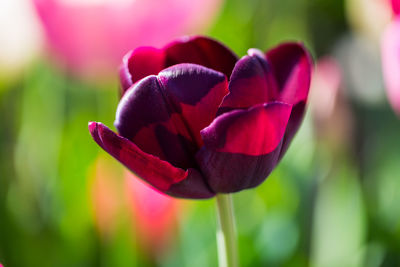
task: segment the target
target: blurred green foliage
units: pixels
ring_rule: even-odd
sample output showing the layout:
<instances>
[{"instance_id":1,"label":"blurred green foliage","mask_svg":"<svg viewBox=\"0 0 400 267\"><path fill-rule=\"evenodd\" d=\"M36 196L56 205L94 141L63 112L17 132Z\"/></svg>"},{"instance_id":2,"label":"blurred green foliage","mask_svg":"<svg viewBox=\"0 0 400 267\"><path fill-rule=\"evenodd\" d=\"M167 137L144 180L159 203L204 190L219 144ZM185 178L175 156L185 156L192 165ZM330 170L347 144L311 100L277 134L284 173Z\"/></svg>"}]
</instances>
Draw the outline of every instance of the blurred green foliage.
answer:
<instances>
[{"instance_id":1,"label":"blurred green foliage","mask_svg":"<svg viewBox=\"0 0 400 267\"><path fill-rule=\"evenodd\" d=\"M109 236L105 236L97 229L91 196L91 169L98 155L103 153L92 140L87 130L87 121L96 120L112 126L118 99L117 82L96 85L81 81L62 72L41 58L28 67L19 81L1 83L0 97L0 261L7 266L191 266L216 266L217 260L214 200L196 201L181 200L185 207L178 217L178 230L175 237L169 242L167 252L162 255L147 255L142 252L135 231L135 226L124 212L115 217L115 226ZM349 108L353 118L354 133L334 148L324 136L317 138L315 124L309 112L301 129L284 159L270 177L258 188L238 193L234 195L241 266L400 266L400 214L398 206L400 199L400 140L400 122L386 104L371 106L348 98ZM301 40L312 49L315 59L323 55L333 53L334 47L344 35L351 34L346 21L343 1L335 0L227 0L215 24L209 34L225 43L242 57L251 46L265 50L283 40ZM115 172L122 177L122 167L116 167Z\"/></svg>"}]
</instances>

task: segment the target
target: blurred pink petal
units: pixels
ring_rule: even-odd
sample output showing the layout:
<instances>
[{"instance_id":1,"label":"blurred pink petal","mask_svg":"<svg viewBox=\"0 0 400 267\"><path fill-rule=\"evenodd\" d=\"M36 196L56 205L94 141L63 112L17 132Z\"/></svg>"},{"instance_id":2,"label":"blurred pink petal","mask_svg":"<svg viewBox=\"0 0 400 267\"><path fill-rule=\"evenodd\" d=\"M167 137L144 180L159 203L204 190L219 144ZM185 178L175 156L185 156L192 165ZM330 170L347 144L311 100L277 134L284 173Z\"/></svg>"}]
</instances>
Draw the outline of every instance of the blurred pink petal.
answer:
<instances>
[{"instance_id":1,"label":"blurred pink petal","mask_svg":"<svg viewBox=\"0 0 400 267\"><path fill-rule=\"evenodd\" d=\"M178 210L180 210L181 202L178 200L162 194L151 188L130 172L126 171L125 178L125 186L129 204L134 215L136 231L135 231L142 247L150 254L163 252L168 246L174 236L176 236L177 218Z\"/></svg>"},{"instance_id":2,"label":"blurred pink petal","mask_svg":"<svg viewBox=\"0 0 400 267\"><path fill-rule=\"evenodd\" d=\"M343 94L344 80L344 71L338 61L338 59L331 56L324 56L318 60L313 74L310 105L312 112L314 127L317 139L321 140L321 146L327 146L330 151L338 151L333 153L341 154L342 151L350 146L353 133L353 117L346 98Z\"/></svg>"},{"instance_id":3,"label":"blurred pink petal","mask_svg":"<svg viewBox=\"0 0 400 267\"><path fill-rule=\"evenodd\" d=\"M93 166L91 189L91 196L96 227L101 235L107 239L111 237L115 231L122 214L126 214L127 209L131 212L132 222L132 227L139 243L140 248L151 257L166 250L176 234L177 226L177 215L182 206L180 201L161 194L146 185L131 173L125 171L125 180L118 179L120 175L118 164L110 159L99 157L95 162Z\"/></svg>"},{"instance_id":4,"label":"blurred pink petal","mask_svg":"<svg viewBox=\"0 0 400 267\"><path fill-rule=\"evenodd\" d=\"M116 1L106 0L84 0L80 1L54 0L32 0L42 21L51 48L73 71L94 77L116 71L121 57L130 49L144 45L159 46L171 39L180 35L197 32L209 24L221 5L222 0L120 0Z\"/></svg>"},{"instance_id":5,"label":"blurred pink petal","mask_svg":"<svg viewBox=\"0 0 400 267\"><path fill-rule=\"evenodd\" d=\"M397 17L386 29L383 35L381 48L382 56L382 64L384 79L389 100L396 113L400 116L400 17Z\"/></svg>"},{"instance_id":6,"label":"blurred pink petal","mask_svg":"<svg viewBox=\"0 0 400 267\"><path fill-rule=\"evenodd\" d=\"M317 118L322 120L328 118L333 111L340 86L342 79L342 75L340 67L336 59L332 57L327 56L322 58L317 62L312 80L311 99L311 106L313 113Z\"/></svg>"},{"instance_id":7,"label":"blurred pink petal","mask_svg":"<svg viewBox=\"0 0 400 267\"><path fill-rule=\"evenodd\" d=\"M392 7L394 14L399 15L400 13L400 0L391 0L392 6Z\"/></svg>"}]
</instances>

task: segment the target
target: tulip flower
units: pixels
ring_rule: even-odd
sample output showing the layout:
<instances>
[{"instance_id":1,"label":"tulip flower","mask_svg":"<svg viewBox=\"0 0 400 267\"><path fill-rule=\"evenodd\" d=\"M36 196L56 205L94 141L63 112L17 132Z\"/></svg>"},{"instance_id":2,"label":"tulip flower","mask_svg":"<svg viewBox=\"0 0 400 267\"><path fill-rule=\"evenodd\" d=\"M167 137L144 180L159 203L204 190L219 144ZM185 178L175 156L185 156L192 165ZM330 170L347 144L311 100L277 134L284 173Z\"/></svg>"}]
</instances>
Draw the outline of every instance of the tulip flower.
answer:
<instances>
[{"instance_id":1,"label":"tulip flower","mask_svg":"<svg viewBox=\"0 0 400 267\"><path fill-rule=\"evenodd\" d=\"M116 0L32 0L35 6L52 52L57 56L57 60L66 64L72 72L81 76L97 80L103 77L118 67L121 58L130 48L142 45L161 45L172 38L184 34L204 30L213 19L221 6L222 0Z\"/></svg>"},{"instance_id":2,"label":"tulip flower","mask_svg":"<svg viewBox=\"0 0 400 267\"><path fill-rule=\"evenodd\" d=\"M394 21L389 24L385 31L383 35L381 44L382 62L383 74L387 93L389 101L396 112L400 117L400 17L397 17Z\"/></svg>"},{"instance_id":3,"label":"tulip flower","mask_svg":"<svg viewBox=\"0 0 400 267\"><path fill-rule=\"evenodd\" d=\"M140 47L130 52L124 57L120 72L122 87L122 96L117 110L115 124L119 135L101 123L89 122L89 129L94 140L106 151L156 189L174 197L191 198L209 198L219 193L231 193L257 186L265 180L283 156L300 125L304 113L309 91L312 61L309 53L301 43L284 43L264 53L256 49L250 49L247 55L238 60L237 56L225 46L214 40L198 36L175 41L160 49L148 47Z\"/></svg>"}]
</instances>

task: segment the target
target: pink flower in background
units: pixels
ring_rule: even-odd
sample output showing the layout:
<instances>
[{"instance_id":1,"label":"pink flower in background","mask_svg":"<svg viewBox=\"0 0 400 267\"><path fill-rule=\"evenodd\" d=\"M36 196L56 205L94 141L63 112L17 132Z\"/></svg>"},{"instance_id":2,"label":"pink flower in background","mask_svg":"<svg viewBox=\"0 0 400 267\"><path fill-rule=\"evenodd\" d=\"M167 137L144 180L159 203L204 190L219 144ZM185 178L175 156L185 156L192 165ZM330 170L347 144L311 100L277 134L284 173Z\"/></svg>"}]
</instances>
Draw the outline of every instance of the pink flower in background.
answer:
<instances>
[{"instance_id":1,"label":"pink flower in background","mask_svg":"<svg viewBox=\"0 0 400 267\"><path fill-rule=\"evenodd\" d=\"M125 174L125 185L128 202L133 214L136 229L135 231L142 248L151 255L156 255L165 250L176 235L177 225L177 214L180 209L181 203L179 200L166 196L152 189L130 172L126 171Z\"/></svg>"},{"instance_id":2,"label":"pink flower in background","mask_svg":"<svg viewBox=\"0 0 400 267\"><path fill-rule=\"evenodd\" d=\"M223 0L88 0L33 0L36 8L43 25L49 44L53 52L74 71L87 76L99 78L101 74L114 73L123 55L133 47L145 45L158 46L175 37L183 34L196 32L205 28L213 20Z\"/></svg>"},{"instance_id":3,"label":"pink flower in background","mask_svg":"<svg viewBox=\"0 0 400 267\"><path fill-rule=\"evenodd\" d=\"M351 145L353 132L353 117L346 98L343 94L346 88L344 82L344 71L339 63L338 59L330 55L327 55L320 58L317 63L312 76L310 106L312 113L314 130L316 135L317 140L321 140L322 147L327 146L333 154L338 153Z\"/></svg>"},{"instance_id":4,"label":"pink flower in background","mask_svg":"<svg viewBox=\"0 0 400 267\"><path fill-rule=\"evenodd\" d=\"M118 170L121 170L119 165L111 159L98 157L93 166L93 171L91 174L91 198L94 216L94 221L97 229L101 235L106 240L112 237L117 229L119 221L132 219L134 237L139 243L141 249L151 257L166 250L169 244L173 241L172 237L176 236L177 222L177 212L182 209L180 201L163 195L147 186L132 174L127 171L124 172L125 179L120 179ZM126 213L127 209L130 213Z\"/></svg>"},{"instance_id":5,"label":"pink flower in background","mask_svg":"<svg viewBox=\"0 0 400 267\"><path fill-rule=\"evenodd\" d=\"M335 58L328 56L326 56L319 59L316 65L315 70L313 74L311 88L311 107L313 114L317 120L325 120L332 114L342 79L342 75L341 70L339 64Z\"/></svg>"},{"instance_id":6,"label":"pink flower in background","mask_svg":"<svg viewBox=\"0 0 400 267\"><path fill-rule=\"evenodd\" d=\"M400 0L391 0L392 6L392 7L394 14L399 15L400 13Z\"/></svg>"},{"instance_id":7,"label":"pink flower in background","mask_svg":"<svg viewBox=\"0 0 400 267\"><path fill-rule=\"evenodd\" d=\"M382 40L381 48L382 56L382 64L384 79L386 87L387 94L390 102L396 112L400 117L400 16L398 16L386 29L383 35Z\"/></svg>"},{"instance_id":8,"label":"pink flower in background","mask_svg":"<svg viewBox=\"0 0 400 267\"><path fill-rule=\"evenodd\" d=\"M391 0L393 12L395 15L393 21L387 26L385 31L382 37L381 44L382 67L385 84L386 89L389 101L396 113L400 116L400 0Z\"/></svg>"}]
</instances>

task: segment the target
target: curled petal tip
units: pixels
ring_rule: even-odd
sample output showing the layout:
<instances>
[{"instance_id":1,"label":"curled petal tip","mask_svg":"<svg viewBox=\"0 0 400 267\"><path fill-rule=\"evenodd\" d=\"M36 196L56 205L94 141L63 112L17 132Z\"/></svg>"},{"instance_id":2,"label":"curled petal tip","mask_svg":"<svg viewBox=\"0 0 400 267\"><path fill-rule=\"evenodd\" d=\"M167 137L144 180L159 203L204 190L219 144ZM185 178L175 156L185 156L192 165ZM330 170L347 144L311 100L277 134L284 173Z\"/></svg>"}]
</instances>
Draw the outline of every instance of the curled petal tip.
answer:
<instances>
[{"instance_id":1,"label":"curled petal tip","mask_svg":"<svg viewBox=\"0 0 400 267\"><path fill-rule=\"evenodd\" d=\"M92 121L89 121L88 124L89 131L91 132L95 131L97 123Z\"/></svg>"},{"instance_id":2,"label":"curled petal tip","mask_svg":"<svg viewBox=\"0 0 400 267\"><path fill-rule=\"evenodd\" d=\"M255 48L250 48L249 50L248 48L247 54L250 56L259 56L263 58L265 57L264 53L260 50Z\"/></svg>"}]
</instances>

